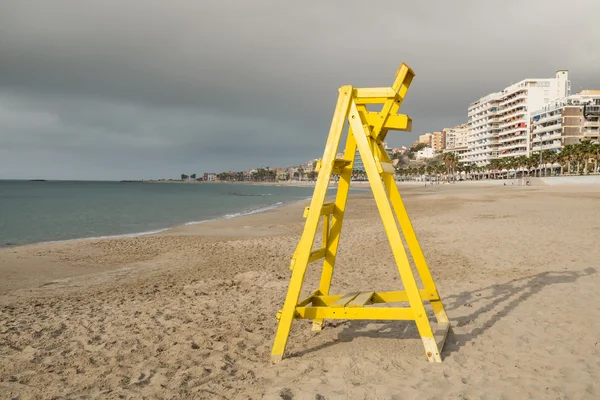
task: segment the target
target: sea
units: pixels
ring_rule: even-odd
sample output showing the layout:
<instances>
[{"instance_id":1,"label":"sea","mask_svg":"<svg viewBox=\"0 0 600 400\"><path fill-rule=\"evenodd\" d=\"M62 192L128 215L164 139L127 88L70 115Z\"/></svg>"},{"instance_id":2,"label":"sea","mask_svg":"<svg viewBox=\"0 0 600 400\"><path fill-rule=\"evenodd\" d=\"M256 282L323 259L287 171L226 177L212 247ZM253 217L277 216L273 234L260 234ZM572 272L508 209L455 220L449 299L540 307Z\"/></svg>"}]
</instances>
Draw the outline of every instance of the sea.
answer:
<instances>
[{"instance_id":1,"label":"sea","mask_svg":"<svg viewBox=\"0 0 600 400\"><path fill-rule=\"evenodd\" d=\"M269 186L227 183L189 183L100 182L94 181L34 181L0 180L0 247L4 247L36 243L78 239L134 236L157 233L172 227L263 212L286 204L304 200L312 196L314 187Z\"/></svg>"}]
</instances>

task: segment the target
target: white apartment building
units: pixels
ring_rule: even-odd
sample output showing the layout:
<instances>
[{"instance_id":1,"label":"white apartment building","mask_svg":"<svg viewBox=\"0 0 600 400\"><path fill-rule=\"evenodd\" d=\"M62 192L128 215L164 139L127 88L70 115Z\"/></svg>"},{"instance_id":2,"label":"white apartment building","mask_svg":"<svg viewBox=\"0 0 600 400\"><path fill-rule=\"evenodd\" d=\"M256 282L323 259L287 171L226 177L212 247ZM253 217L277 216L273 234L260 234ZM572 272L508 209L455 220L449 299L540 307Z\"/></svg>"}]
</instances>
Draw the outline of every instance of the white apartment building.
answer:
<instances>
[{"instance_id":1,"label":"white apartment building","mask_svg":"<svg viewBox=\"0 0 600 400\"><path fill-rule=\"evenodd\" d=\"M468 133L469 131L467 122L466 123L450 128L444 128L443 133L446 142L444 152L450 152L456 154L459 162L463 163L468 161Z\"/></svg>"},{"instance_id":2,"label":"white apartment building","mask_svg":"<svg viewBox=\"0 0 600 400\"><path fill-rule=\"evenodd\" d=\"M555 78L543 79L526 79L512 85L499 92L490 94L478 100L470 105L468 113L469 135L468 142L469 150L468 154L470 163L482 166L487 164L494 158L526 156L530 155L530 137L531 111L537 110L559 98L565 97L570 94L570 83L567 70L560 70L555 73Z\"/></svg>"},{"instance_id":3,"label":"white apartment building","mask_svg":"<svg viewBox=\"0 0 600 400\"><path fill-rule=\"evenodd\" d=\"M501 97L501 93L492 93L470 104L468 111L468 129L467 144L468 148L467 155L467 164L474 164L479 166L483 166L489 164L491 160L498 157L498 145L499 123L497 114Z\"/></svg>"},{"instance_id":4,"label":"white apartment building","mask_svg":"<svg viewBox=\"0 0 600 400\"><path fill-rule=\"evenodd\" d=\"M532 111L537 110L559 98L567 97L570 93L570 82L568 78L568 71L561 70L556 72L555 78L547 79L527 79L510 86L503 91L503 96L500 102L498 114L500 128L498 145L499 157L507 157L530 156L530 117Z\"/></svg>"},{"instance_id":5,"label":"white apartment building","mask_svg":"<svg viewBox=\"0 0 600 400\"><path fill-rule=\"evenodd\" d=\"M532 113L531 124L531 151L536 152L543 150L559 151L565 145L577 143L581 140L587 139L600 142L600 90L587 90L555 101Z\"/></svg>"},{"instance_id":6,"label":"white apartment building","mask_svg":"<svg viewBox=\"0 0 600 400\"><path fill-rule=\"evenodd\" d=\"M433 148L429 147L424 147L424 148L416 152L415 159L417 160L433 158L434 154Z\"/></svg>"}]
</instances>

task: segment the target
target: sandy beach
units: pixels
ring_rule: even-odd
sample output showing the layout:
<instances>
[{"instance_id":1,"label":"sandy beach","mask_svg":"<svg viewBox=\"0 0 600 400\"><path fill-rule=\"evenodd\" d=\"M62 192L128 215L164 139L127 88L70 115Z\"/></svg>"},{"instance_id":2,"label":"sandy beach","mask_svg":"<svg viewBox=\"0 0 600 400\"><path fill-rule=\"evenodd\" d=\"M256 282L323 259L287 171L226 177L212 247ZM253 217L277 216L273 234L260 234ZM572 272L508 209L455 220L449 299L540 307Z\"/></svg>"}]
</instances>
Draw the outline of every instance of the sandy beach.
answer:
<instances>
[{"instance_id":1,"label":"sandy beach","mask_svg":"<svg viewBox=\"0 0 600 400\"><path fill-rule=\"evenodd\" d=\"M453 326L445 345L442 364L428 364L414 322L329 321L322 332L310 332L310 321L295 321L284 361L270 365L270 351L276 327L276 311L282 307L290 275L288 264L303 226L301 203L253 215L173 229L160 234L140 237L42 244L0 249L0 398L41 399L57 398L270 399L595 399L600 397L600 290L600 186L503 187L496 184L471 185L401 185L406 205ZM331 292L341 294L361 290L401 290L399 278L372 196L362 193L351 196ZM317 286L319 267L315 264L307 274L306 294Z\"/></svg>"}]
</instances>

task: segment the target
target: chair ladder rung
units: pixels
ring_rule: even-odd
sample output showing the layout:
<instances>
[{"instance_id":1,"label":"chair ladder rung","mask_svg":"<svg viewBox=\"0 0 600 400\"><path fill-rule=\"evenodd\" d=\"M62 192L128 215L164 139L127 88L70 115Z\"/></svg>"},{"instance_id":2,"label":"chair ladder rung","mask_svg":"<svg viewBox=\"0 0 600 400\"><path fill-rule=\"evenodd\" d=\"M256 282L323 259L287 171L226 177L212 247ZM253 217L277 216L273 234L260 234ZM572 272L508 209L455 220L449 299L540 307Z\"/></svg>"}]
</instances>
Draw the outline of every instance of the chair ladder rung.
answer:
<instances>
[{"instance_id":1,"label":"chair ladder rung","mask_svg":"<svg viewBox=\"0 0 600 400\"><path fill-rule=\"evenodd\" d=\"M376 292L362 292L351 301L348 305L350 307L363 307L368 304L372 304L372 299L375 293Z\"/></svg>"},{"instance_id":2,"label":"chair ladder rung","mask_svg":"<svg viewBox=\"0 0 600 400\"><path fill-rule=\"evenodd\" d=\"M308 260L308 263L311 263L320 259L324 258L326 255L326 248L322 248L311 252L311 253Z\"/></svg>"},{"instance_id":3,"label":"chair ladder rung","mask_svg":"<svg viewBox=\"0 0 600 400\"><path fill-rule=\"evenodd\" d=\"M336 159L334 162L333 169L332 173L337 174L342 174L343 170L352 163L352 160L342 159Z\"/></svg>"},{"instance_id":4,"label":"chair ladder rung","mask_svg":"<svg viewBox=\"0 0 600 400\"><path fill-rule=\"evenodd\" d=\"M337 308L346 307L348 303L349 303L361 293L359 292L354 292L347 294L342 297L330 305L330 307L335 308Z\"/></svg>"},{"instance_id":5,"label":"chair ladder rung","mask_svg":"<svg viewBox=\"0 0 600 400\"><path fill-rule=\"evenodd\" d=\"M329 215L333 214L335 212L336 206L335 208L335 203L325 203L321 209L320 216ZM308 217L308 212L309 214L310 207L305 207L304 213L303 217L306 218Z\"/></svg>"},{"instance_id":6,"label":"chair ladder rung","mask_svg":"<svg viewBox=\"0 0 600 400\"><path fill-rule=\"evenodd\" d=\"M353 160L341 159L335 159L333 165L332 174L341 174L342 170L346 167L351 164ZM315 172L319 172L322 167L322 159L318 159L314 169Z\"/></svg>"}]
</instances>

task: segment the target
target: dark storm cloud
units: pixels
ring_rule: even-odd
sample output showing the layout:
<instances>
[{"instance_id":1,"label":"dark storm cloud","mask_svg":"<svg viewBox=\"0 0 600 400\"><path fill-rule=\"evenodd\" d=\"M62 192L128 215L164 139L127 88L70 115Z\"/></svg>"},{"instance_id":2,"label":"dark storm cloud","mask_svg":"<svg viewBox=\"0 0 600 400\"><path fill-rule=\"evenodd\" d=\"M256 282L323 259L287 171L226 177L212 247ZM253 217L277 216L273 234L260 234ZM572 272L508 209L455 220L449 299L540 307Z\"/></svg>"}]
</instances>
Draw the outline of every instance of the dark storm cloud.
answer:
<instances>
[{"instance_id":1,"label":"dark storm cloud","mask_svg":"<svg viewBox=\"0 0 600 400\"><path fill-rule=\"evenodd\" d=\"M339 85L388 86L399 63L406 60L417 73L403 109L414 118L413 133L397 133L391 144L411 143L418 134L466 121L466 106L477 98L526 77L551 77L556 69L569 68L574 89L600 87L598 42L600 31L594 15L600 15L600 6L588 1L570 1L568 13L546 1L488 3L479 1L380 2L182 1L36 1L0 2L0 177L109 178L166 177L188 172L247 168L260 165L283 166L321 155Z\"/></svg>"}]
</instances>

